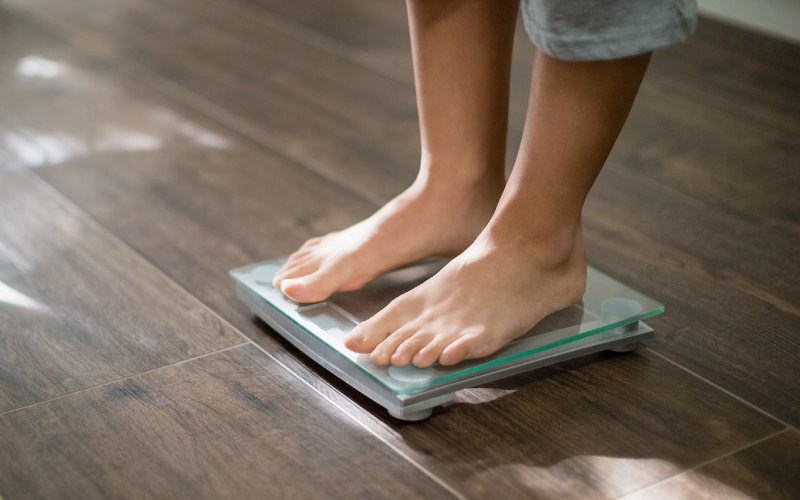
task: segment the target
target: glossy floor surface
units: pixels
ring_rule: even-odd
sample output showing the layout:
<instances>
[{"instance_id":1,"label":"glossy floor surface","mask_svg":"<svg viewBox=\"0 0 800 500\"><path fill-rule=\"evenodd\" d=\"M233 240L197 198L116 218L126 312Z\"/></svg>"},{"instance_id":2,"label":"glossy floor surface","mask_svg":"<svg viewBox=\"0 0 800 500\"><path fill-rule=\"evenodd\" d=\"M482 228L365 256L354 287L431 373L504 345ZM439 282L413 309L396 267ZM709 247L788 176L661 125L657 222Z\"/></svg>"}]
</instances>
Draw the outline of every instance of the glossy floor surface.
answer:
<instances>
[{"instance_id":1,"label":"glossy floor surface","mask_svg":"<svg viewBox=\"0 0 800 500\"><path fill-rule=\"evenodd\" d=\"M585 222L591 264L666 304L666 314L650 322L658 334L652 346L627 355L598 355L460 393L455 403L421 424L403 424L326 373L282 341L237 302L228 269L287 253L311 236L346 226L364 217L410 182L415 173L419 146L404 6L398 1L258 0L5 0L0 3L0 496L7 498L404 498L612 498L740 497L797 498L800 494L800 149L800 48L704 20L690 43L657 53L628 123L588 201ZM515 56L510 150L519 142L531 50L520 32Z\"/></svg>"}]
</instances>

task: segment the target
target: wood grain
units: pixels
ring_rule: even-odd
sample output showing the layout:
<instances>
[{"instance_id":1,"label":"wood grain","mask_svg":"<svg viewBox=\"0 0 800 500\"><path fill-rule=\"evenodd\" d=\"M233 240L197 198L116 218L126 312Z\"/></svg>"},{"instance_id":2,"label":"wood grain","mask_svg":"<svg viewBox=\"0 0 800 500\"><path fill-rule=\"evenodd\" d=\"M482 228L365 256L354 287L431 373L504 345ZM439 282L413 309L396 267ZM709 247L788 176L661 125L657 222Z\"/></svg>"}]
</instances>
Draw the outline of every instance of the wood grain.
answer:
<instances>
[{"instance_id":1,"label":"wood grain","mask_svg":"<svg viewBox=\"0 0 800 500\"><path fill-rule=\"evenodd\" d=\"M248 345L49 402L0 417L0 493L8 498L348 498L449 498L453 496L358 425L254 347Z\"/></svg>"},{"instance_id":2,"label":"wood grain","mask_svg":"<svg viewBox=\"0 0 800 500\"><path fill-rule=\"evenodd\" d=\"M0 323L0 412L13 409L241 343L243 339L225 326L204 306L108 234L28 173L7 170L0 173Z\"/></svg>"},{"instance_id":3,"label":"wood grain","mask_svg":"<svg viewBox=\"0 0 800 500\"><path fill-rule=\"evenodd\" d=\"M787 430L762 442L693 470L682 473L660 484L629 496L625 500L665 500L677 498L710 499L724 498L733 499L743 498L796 499L800 494L800 433L796 430Z\"/></svg>"}]
</instances>

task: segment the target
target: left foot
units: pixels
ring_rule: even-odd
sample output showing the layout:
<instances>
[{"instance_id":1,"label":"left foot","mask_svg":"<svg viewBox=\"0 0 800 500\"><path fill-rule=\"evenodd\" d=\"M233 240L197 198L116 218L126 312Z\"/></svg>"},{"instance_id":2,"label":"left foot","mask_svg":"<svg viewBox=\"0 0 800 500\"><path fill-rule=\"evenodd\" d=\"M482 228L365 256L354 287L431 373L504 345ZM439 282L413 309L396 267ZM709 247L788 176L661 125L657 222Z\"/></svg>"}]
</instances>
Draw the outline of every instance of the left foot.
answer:
<instances>
[{"instance_id":1,"label":"left foot","mask_svg":"<svg viewBox=\"0 0 800 500\"><path fill-rule=\"evenodd\" d=\"M490 225L474 243L426 282L396 299L372 318L362 323L345 338L345 345L355 352L370 353L373 363L384 365L429 367L438 361L442 365L453 365L463 360L488 356L525 333L546 316L576 303L582 298L586 281L586 266L585 249L580 228L558 238L531 238L522 243L518 239L498 236Z\"/></svg>"}]
</instances>

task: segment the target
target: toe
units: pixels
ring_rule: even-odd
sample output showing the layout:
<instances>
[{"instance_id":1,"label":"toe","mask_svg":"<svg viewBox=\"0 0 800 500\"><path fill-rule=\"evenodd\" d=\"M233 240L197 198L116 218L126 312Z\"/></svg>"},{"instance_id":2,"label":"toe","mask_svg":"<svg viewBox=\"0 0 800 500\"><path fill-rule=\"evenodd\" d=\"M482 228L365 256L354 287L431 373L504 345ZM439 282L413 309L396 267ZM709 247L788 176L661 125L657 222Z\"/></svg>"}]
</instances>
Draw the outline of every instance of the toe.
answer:
<instances>
[{"instance_id":1,"label":"toe","mask_svg":"<svg viewBox=\"0 0 800 500\"><path fill-rule=\"evenodd\" d=\"M302 245L301 249L309 249L314 247L318 245L323 239L323 237L319 236L312 238L308 240Z\"/></svg>"},{"instance_id":2,"label":"toe","mask_svg":"<svg viewBox=\"0 0 800 500\"><path fill-rule=\"evenodd\" d=\"M446 344L441 337L437 336L425 345L413 356L412 361L415 366L421 368L426 368L432 366L438 359L446 345Z\"/></svg>"},{"instance_id":3,"label":"toe","mask_svg":"<svg viewBox=\"0 0 800 500\"><path fill-rule=\"evenodd\" d=\"M381 325L371 326L365 326L364 322L354 329L345 337L344 342L345 347L354 352L365 354L371 353L377 345L378 345L392 333L392 330L387 327Z\"/></svg>"},{"instance_id":4,"label":"toe","mask_svg":"<svg viewBox=\"0 0 800 500\"><path fill-rule=\"evenodd\" d=\"M299 262L306 259L310 255L310 251L304 251L300 249L289 256L285 262L281 266L275 274L273 282L277 287L277 280L281 277L285 275L287 270L295 266Z\"/></svg>"},{"instance_id":5,"label":"toe","mask_svg":"<svg viewBox=\"0 0 800 500\"><path fill-rule=\"evenodd\" d=\"M285 278L281 280L280 287L283 293L292 300L302 303L310 303L322 301L332 294L337 289L340 284L341 274L335 272L328 266L323 265L313 272L304 276L292 278Z\"/></svg>"},{"instance_id":6,"label":"toe","mask_svg":"<svg viewBox=\"0 0 800 500\"><path fill-rule=\"evenodd\" d=\"M322 240L322 237L316 237L305 241L302 246L291 255L290 258L293 256L306 254L312 251L316 247L317 247Z\"/></svg>"},{"instance_id":7,"label":"toe","mask_svg":"<svg viewBox=\"0 0 800 500\"><path fill-rule=\"evenodd\" d=\"M344 342L345 347L355 352L362 353L370 353L394 331L401 323L399 316L399 309L394 301L383 309L367 320L361 323L346 336Z\"/></svg>"},{"instance_id":8,"label":"toe","mask_svg":"<svg viewBox=\"0 0 800 500\"><path fill-rule=\"evenodd\" d=\"M475 338L470 336L465 336L458 339L446 346L439 357L439 361L441 365L446 366L453 365L469 357L474 346L475 342Z\"/></svg>"},{"instance_id":9,"label":"toe","mask_svg":"<svg viewBox=\"0 0 800 500\"><path fill-rule=\"evenodd\" d=\"M415 330L408 328L403 328L393 332L373 350L370 356L373 362L380 365L386 365L393 361L393 356L399 345L409 338L414 334Z\"/></svg>"},{"instance_id":10,"label":"toe","mask_svg":"<svg viewBox=\"0 0 800 500\"><path fill-rule=\"evenodd\" d=\"M319 263L318 259L311 257L306 258L288 266L284 266L275 276L272 283L275 288L280 288L281 282L286 279L295 278L313 273L319 268Z\"/></svg>"},{"instance_id":11,"label":"toe","mask_svg":"<svg viewBox=\"0 0 800 500\"><path fill-rule=\"evenodd\" d=\"M313 255L313 252L309 250L303 250L301 249L291 255L286 261L282 267L284 269L292 266L303 260L307 259L309 256Z\"/></svg>"},{"instance_id":12,"label":"toe","mask_svg":"<svg viewBox=\"0 0 800 500\"><path fill-rule=\"evenodd\" d=\"M404 366L408 365L417 353L431 342L434 336L431 332L420 331L403 341L397 348L391 358L391 363L396 366Z\"/></svg>"}]
</instances>

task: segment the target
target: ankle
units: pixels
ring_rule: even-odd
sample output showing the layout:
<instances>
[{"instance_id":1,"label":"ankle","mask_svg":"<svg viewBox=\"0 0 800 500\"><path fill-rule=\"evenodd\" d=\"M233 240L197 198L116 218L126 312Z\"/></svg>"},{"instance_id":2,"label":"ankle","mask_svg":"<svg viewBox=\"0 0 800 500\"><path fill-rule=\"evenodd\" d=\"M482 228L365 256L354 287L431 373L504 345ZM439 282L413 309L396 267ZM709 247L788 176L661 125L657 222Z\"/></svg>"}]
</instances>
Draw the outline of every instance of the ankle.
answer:
<instances>
[{"instance_id":1,"label":"ankle","mask_svg":"<svg viewBox=\"0 0 800 500\"><path fill-rule=\"evenodd\" d=\"M487 237L491 242L491 246L505 252L511 252L535 263L537 267L543 269L556 270L571 267L577 263L585 263L585 251L580 224L575 225L569 224L553 229L525 228L518 223L514 224L490 224L486 231Z\"/></svg>"},{"instance_id":2,"label":"ankle","mask_svg":"<svg viewBox=\"0 0 800 500\"><path fill-rule=\"evenodd\" d=\"M424 152L415 184L422 186L427 190L433 190L439 192L445 191L470 194L471 193L491 193L499 198L505 184L505 170L504 155L494 155L495 157L487 155L471 155L465 154L458 156L436 157Z\"/></svg>"},{"instance_id":3,"label":"ankle","mask_svg":"<svg viewBox=\"0 0 800 500\"><path fill-rule=\"evenodd\" d=\"M462 203L490 203L496 207L502 193L505 181L505 177L490 171L477 174L466 174L446 172L432 174L421 170L410 189L424 196L434 199L452 201Z\"/></svg>"}]
</instances>

